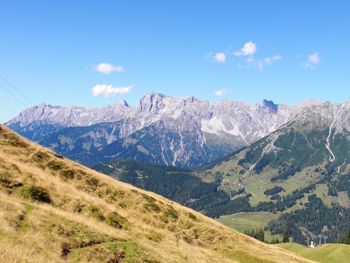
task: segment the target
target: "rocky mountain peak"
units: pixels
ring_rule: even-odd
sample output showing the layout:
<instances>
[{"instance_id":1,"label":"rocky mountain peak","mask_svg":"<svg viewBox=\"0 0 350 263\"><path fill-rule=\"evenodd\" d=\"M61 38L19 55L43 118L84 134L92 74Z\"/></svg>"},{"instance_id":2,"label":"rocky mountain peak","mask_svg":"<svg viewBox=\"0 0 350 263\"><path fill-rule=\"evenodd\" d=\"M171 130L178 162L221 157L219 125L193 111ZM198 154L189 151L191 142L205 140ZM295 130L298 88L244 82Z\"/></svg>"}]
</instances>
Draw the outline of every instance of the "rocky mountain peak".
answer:
<instances>
[{"instance_id":1,"label":"rocky mountain peak","mask_svg":"<svg viewBox=\"0 0 350 263\"><path fill-rule=\"evenodd\" d=\"M279 105L274 103L273 101L264 99L263 101L263 105L267 108L268 108L271 113L276 113L278 111Z\"/></svg>"},{"instance_id":2,"label":"rocky mountain peak","mask_svg":"<svg viewBox=\"0 0 350 263\"><path fill-rule=\"evenodd\" d=\"M124 99L120 101L116 104L119 106L125 107L128 108L130 107L126 100L124 100Z\"/></svg>"},{"instance_id":3,"label":"rocky mountain peak","mask_svg":"<svg viewBox=\"0 0 350 263\"><path fill-rule=\"evenodd\" d=\"M168 97L160 93L156 93L152 92L152 93L147 94L143 97L142 97L140 101L139 108L140 112L154 112L154 113L158 112L165 107L165 106L170 104L170 101L173 99L170 97Z\"/></svg>"}]
</instances>

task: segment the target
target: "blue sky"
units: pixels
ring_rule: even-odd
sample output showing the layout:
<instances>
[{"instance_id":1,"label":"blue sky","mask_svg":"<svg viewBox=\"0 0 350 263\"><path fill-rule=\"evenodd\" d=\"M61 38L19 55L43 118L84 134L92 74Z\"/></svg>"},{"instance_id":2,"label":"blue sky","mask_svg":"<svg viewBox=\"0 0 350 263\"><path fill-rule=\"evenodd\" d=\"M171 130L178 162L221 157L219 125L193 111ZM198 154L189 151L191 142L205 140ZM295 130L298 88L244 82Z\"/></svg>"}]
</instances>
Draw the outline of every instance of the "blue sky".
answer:
<instances>
[{"instance_id":1,"label":"blue sky","mask_svg":"<svg viewBox=\"0 0 350 263\"><path fill-rule=\"evenodd\" d=\"M350 1L300 1L193 1L159 1L155 0L141 1L46 1L42 0L30 1L0 1L0 74L31 101L22 98L22 103L5 92L4 87L21 97L7 83L0 79L0 122L5 121L13 117L26 107L43 102L56 105L75 105L95 107L114 103L124 98L132 105L136 105L144 94L153 91L172 96L183 96L190 95L209 100L233 99L253 103L268 99L281 103L295 104L310 98L340 102L350 99L350 25Z\"/></svg>"}]
</instances>

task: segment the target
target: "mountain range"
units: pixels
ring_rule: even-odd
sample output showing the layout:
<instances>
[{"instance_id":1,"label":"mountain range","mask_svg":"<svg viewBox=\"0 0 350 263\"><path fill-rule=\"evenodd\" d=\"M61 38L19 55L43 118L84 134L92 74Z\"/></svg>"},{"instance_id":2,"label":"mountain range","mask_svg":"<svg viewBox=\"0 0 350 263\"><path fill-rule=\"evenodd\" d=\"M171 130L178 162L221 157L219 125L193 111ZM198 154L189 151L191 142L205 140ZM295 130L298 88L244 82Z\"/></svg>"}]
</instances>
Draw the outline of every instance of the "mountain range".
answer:
<instances>
[{"instance_id":1,"label":"mountain range","mask_svg":"<svg viewBox=\"0 0 350 263\"><path fill-rule=\"evenodd\" d=\"M7 126L29 139L48 147L61 154L88 166L92 166L101 162L113 159L121 159L136 160L161 165L191 168L198 167L213 162L234 151L248 145L269 134L290 120L304 107L312 102L296 106L278 105L266 100L261 104L252 105L234 101L207 102L199 100L193 97L175 98L156 93L152 93L144 96L137 107L131 107L124 101L107 107L90 109L78 107L65 107L42 104L23 111L15 118L7 122Z\"/></svg>"}]
</instances>

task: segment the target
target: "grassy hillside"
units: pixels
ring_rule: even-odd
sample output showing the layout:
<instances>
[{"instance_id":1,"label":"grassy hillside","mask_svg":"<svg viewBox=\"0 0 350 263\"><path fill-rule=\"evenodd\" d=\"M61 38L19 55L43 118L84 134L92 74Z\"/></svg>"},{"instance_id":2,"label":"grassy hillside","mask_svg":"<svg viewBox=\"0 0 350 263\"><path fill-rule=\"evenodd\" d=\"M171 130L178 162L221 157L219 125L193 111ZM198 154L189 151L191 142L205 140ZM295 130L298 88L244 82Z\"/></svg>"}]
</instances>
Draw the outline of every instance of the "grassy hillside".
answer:
<instances>
[{"instance_id":1,"label":"grassy hillside","mask_svg":"<svg viewBox=\"0 0 350 263\"><path fill-rule=\"evenodd\" d=\"M309 262L309 261L277 247L264 244L234 231L196 212L181 206L157 195L114 180L55 154L18 136L3 126L0 126L0 262L141 262L262 262Z\"/></svg>"},{"instance_id":2,"label":"grassy hillside","mask_svg":"<svg viewBox=\"0 0 350 263\"><path fill-rule=\"evenodd\" d=\"M311 249L301 245L293 243L289 243L287 244L282 244L278 246L288 250L302 256L321 263L345 263L349 262L350 254L350 245L340 244L331 244L323 245L314 249Z\"/></svg>"},{"instance_id":3,"label":"grassy hillside","mask_svg":"<svg viewBox=\"0 0 350 263\"><path fill-rule=\"evenodd\" d=\"M234 214L222 216L217 219L217 221L242 233L245 233L246 231L250 231L258 229L265 229L270 221L278 218L280 214L275 214L267 212L242 212ZM265 237L264 237L266 241L270 242L274 239L282 240L280 235L272 235L270 231L265 231Z\"/></svg>"}]
</instances>

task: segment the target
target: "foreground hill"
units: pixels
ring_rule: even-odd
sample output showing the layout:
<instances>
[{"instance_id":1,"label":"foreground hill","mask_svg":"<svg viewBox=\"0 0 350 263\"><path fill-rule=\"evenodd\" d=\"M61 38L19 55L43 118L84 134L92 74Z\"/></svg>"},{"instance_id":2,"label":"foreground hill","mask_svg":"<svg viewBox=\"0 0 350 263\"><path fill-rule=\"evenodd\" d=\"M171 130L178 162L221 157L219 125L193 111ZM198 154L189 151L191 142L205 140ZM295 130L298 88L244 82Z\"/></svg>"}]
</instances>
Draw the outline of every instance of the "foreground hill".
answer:
<instances>
[{"instance_id":1,"label":"foreground hill","mask_svg":"<svg viewBox=\"0 0 350 263\"><path fill-rule=\"evenodd\" d=\"M307 260L291 254L283 249L261 243L253 239L233 231L202 215L159 196L114 180L55 154L20 137L3 126L0 127L0 262L128 262L309 262Z\"/></svg>"},{"instance_id":2,"label":"foreground hill","mask_svg":"<svg viewBox=\"0 0 350 263\"><path fill-rule=\"evenodd\" d=\"M289 243L287 244L282 244L278 246L288 250L302 256L321 263L330 263L328 262L337 263L345 263L349 262L350 254L350 246L343 244L329 244L320 246L313 249L297 244L293 243Z\"/></svg>"}]
</instances>

